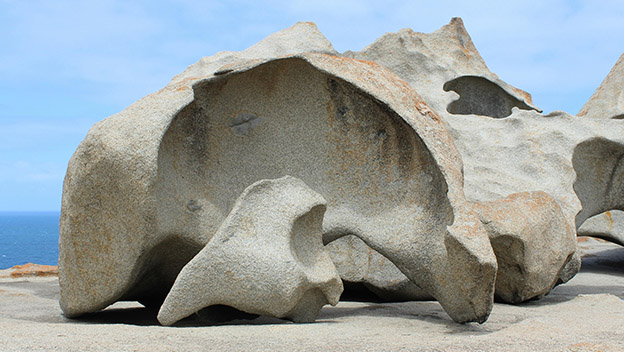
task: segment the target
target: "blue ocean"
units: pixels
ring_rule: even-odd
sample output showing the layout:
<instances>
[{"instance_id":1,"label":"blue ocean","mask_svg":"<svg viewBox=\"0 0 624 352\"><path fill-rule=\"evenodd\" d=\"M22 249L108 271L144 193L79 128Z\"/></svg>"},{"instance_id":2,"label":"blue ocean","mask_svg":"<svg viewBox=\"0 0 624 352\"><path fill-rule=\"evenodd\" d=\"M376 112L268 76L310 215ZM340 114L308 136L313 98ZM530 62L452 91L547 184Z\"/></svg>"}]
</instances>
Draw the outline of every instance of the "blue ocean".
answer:
<instances>
[{"instance_id":1,"label":"blue ocean","mask_svg":"<svg viewBox=\"0 0 624 352\"><path fill-rule=\"evenodd\" d=\"M58 261L59 218L60 212L0 212L0 269L5 269L17 265L25 264L29 262L47 265L57 265Z\"/></svg>"}]
</instances>

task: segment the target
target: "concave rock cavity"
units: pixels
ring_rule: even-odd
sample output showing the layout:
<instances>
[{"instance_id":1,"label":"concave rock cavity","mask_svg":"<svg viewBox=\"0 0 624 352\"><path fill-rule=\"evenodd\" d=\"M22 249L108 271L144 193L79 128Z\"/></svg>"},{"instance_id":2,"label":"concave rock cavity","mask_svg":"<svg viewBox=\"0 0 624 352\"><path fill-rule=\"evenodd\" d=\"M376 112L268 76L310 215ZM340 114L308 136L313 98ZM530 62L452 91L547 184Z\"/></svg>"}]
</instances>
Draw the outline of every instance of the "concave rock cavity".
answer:
<instances>
[{"instance_id":1,"label":"concave rock cavity","mask_svg":"<svg viewBox=\"0 0 624 352\"><path fill-rule=\"evenodd\" d=\"M294 175L328 200L323 225L325 243L346 235L356 235L392 261L408 277L420 283L456 321L485 321L491 309L496 262L485 232L462 196L461 160L441 120L408 85L379 65L318 54L303 54L294 57L235 64L225 74L178 81L95 126L72 158L65 183L61 227L61 305L66 315L75 316L102 308L121 298L136 299L157 304L177 275L152 249L174 239L190 256L209 242L244 189L258 180ZM189 257L168 259L183 264ZM243 134L234 127L247 123ZM85 158L96 161L85 166Z\"/></svg>"}]
</instances>

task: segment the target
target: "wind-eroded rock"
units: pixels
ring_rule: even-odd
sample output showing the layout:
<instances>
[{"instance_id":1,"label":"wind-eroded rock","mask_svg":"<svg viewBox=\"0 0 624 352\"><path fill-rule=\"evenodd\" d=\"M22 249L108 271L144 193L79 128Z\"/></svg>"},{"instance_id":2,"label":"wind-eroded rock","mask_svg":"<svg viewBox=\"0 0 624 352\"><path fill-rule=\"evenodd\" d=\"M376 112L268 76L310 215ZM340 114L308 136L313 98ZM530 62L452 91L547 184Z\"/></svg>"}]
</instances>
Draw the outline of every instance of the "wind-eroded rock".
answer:
<instances>
[{"instance_id":1,"label":"wind-eroded rock","mask_svg":"<svg viewBox=\"0 0 624 352\"><path fill-rule=\"evenodd\" d=\"M577 252L576 235L574 229L565 218L557 202L545 192L532 192L530 193L517 193L503 199L487 202L475 202L474 207L487 231L498 262L495 295L504 302L517 303L546 295L555 285L569 281L580 270L580 258Z\"/></svg>"},{"instance_id":2,"label":"wind-eroded rock","mask_svg":"<svg viewBox=\"0 0 624 352\"><path fill-rule=\"evenodd\" d=\"M180 270L210 241L245 188L257 181L291 175L298 178L328 201L323 226L325 244L346 235L355 235L394 263L407 277L420 284L458 322L486 320L491 309L496 268L496 261L485 231L463 196L462 162L443 121L408 84L378 64L321 54L300 54L248 61L243 55L227 53L236 59L222 61L219 53L213 59L226 65L216 69L209 58L176 78L168 86L94 126L71 159L64 186L60 250L61 307L69 317L100 309L120 299L134 299L155 307L163 301ZM328 49L321 39L318 51ZM297 26L288 30L299 36ZM271 52L270 45L261 52Z\"/></svg>"},{"instance_id":3,"label":"wind-eroded rock","mask_svg":"<svg viewBox=\"0 0 624 352\"><path fill-rule=\"evenodd\" d=\"M557 202L545 192L518 193L502 199L486 202L474 202L473 208L484 225L487 232L498 262L495 295L499 300L509 303L518 303L543 296L549 292L555 285L566 282L573 277L580 267L580 259L577 252L576 233L564 216ZM345 237L327 245L332 257L342 278L350 282L363 283L368 289L381 298L387 300L424 300L432 298L417 283L409 280L390 262L381 255L356 238Z\"/></svg>"},{"instance_id":4,"label":"wind-eroded rock","mask_svg":"<svg viewBox=\"0 0 624 352\"><path fill-rule=\"evenodd\" d=\"M249 313L290 319L296 322L311 322L315 320L322 306L326 304L336 305L342 292L342 282L322 243L322 223L325 210L325 201L322 196L308 188L302 181L291 177L284 177L279 179L258 181L244 190L231 211L207 245L183 268L159 311L158 320L166 326L204 308L214 305L226 305Z\"/></svg>"},{"instance_id":5,"label":"wind-eroded rock","mask_svg":"<svg viewBox=\"0 0 624 352\"><path fill-rule=\"evenodd\" d=\"M583 236L592 236L602 238L624 246L624 201L624 190L622 177L624 149L624 145L605 139L585 142L575 155L583 167L578 168L584 179L594 179L603 184L601 188L603 192L592 197L584 197L583 211L577 216L578 235ZM624 119L624 55L623 53L610 72L588 101L579 112L577 116L604 121L606 119L620 120ZM579 183L579 192L594 194L594 190Z\"/></svg>"},{"instance_id":6,"label":"wind-eroded rock","mask_svg":"<svg viewBox=\"0 0 624 352\"><path fill-rule=\"evenodd\" d=\"M597 119L581 119L563 112L554 112L544 116L532 103L530 95L503 82L488 69L471 40L460 19L453 19L449 24L432 33L424 34L407 29L385 35L359 52L345 52L345 56L377 62L388 68L414 87L447 124L464 162L466 198L476 202L498 201L518 193L542 191L553 197L561 208L565 222L572 228L580 226L580 233L606 238L617 243L622 243L619 225L613 225L613 218L603 212L615 209L624 210L624 169L621 165L624 142L622 131L622 76L623 62L621 57L605 80L578 115ZM360 267L360 279L383 297L406 296L420 297L400 279L400 274L376 254L363 247L358 255L351 243L343 242L331 248L335 252L348 253L351 257L376 258L372 262L386 274L370 274L370 267ZM568 230L551 227L541 240L545 242ZM579 267L578 255L574 255L566 266L567 270ZM591 216L597 216L585 226L581 226ZM531 223L540 219L525 218ZM351 277L354 273L359 271L351 267ZM556 274L548 280L557 280ZM503 299L510 295L498 295Z\"/></svg>"}]
</instances>

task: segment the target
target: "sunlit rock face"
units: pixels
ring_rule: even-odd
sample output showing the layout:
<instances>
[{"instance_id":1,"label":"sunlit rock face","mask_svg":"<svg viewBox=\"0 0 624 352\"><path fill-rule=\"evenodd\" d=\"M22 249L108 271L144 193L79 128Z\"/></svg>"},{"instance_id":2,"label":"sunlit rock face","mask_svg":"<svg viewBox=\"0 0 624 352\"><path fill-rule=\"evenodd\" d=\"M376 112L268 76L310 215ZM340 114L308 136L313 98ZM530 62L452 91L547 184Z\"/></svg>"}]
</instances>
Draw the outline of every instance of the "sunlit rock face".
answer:
<instances>
[{"instance_id":1,"label":"sunlit rock face","mask_svg":"<svg viewBox=\"0 0 624 352\"><path fill-rule=\"evenodd\" d=\"M162 90L147 97L93 127L72 158L65 181L61 225L60 264L61 308L70 317L101 309L118 300L129 299L159 307L182 269L204 248L208 248L244 190L259 181L293 175L328 202L322 225L324 243L354 234L394 264L399 270L439 301L452 318L458 322L486 320L492 307L496 261L485 230L464 197L461 158L443 121L408 84L378 64L314 52L283 56L284 52L312 51L329 53L332 49L311 24L299 24L262 42L244 52L218 54L191 67ZM316 45L289 45L301 41L302 32L310 31ZM166 316L162 320L167 324L177 319Z\"/></svg>"},{"instance_id":2,"label":"sunlit rock face","mask_svg":"<svg viewBox=\"0 0 624 352\"><path fill-rule=\"evenodd\" d=\"M336 305L342 292L343 286L332 262L322 243L322 223L326 206L323 197L309 188L301 180L288 176L273 180L261 180L246 188L233 206L232 210L207 245L182 269L159 311L158 320L165 325L170 325L209 306L222 305L236 308L247 313L285 318L298 322L313 322L324 304Z\"/></svg>"}]
</instances>

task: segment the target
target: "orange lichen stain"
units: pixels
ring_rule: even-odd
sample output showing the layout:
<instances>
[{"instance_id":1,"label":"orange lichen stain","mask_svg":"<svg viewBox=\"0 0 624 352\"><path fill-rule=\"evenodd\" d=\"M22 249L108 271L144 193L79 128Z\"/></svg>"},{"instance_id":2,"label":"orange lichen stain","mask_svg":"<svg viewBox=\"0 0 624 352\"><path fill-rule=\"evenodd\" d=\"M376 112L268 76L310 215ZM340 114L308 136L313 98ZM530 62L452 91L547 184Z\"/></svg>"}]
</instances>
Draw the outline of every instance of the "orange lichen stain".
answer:
<instances>
[{"instance_id":1,"label":"orange lichen stain","mask_svg":"<svg viewBox=\"0 0 624 352\"><path fill-rule=\"evenodd\" d=\"M611 226L612 224L613 226L614 221L613 221L611 212L610 211L606 211L605 214L609 220Z\"/></svg>"},{"instance_id":2,"label":"orange lichen stain","mask_svg":"<svg viewBox=\"0 0 624 352\"><path fill-rule=\"evenodd\" d=\"M512 87L515 93L519 95L525 99L525 102L532 105L533 103L531 94L525 91L515 87Z\"/></svg>"},{"instance_id":3,"label":"orange lichen stain","mask_svg":"<svg viewBox=\"0 0 624 352\"><path fill-rule=\"evenodd\" d=\"M608 346L591 343L586 342L583 342L579 343L568 346L566 350L572 351L585 352L597 352L610 350L610 348L606 347Z\"/></svg>"},{"instance_id":4,"label":"orange lichen stain","mask_svg":"<svg viewBox=\"0 0 624 352\"><path fill-rule=\"evenodd\" d=\"M432 110L425 102L419 99L416 104L417 109L422 115L430 117L433 120L438 123L442 123L442 122L441 118L437 115L437 113Z\"/></svg>"},{"instance_id":5,"label":"orange lichen stain","mask_svg":"<svg viewBox=\"0 0 624 352\"><path fill-rule=\"evenodd\" d=\"M210 76L201 75L203 76L194 76L185 78L177 83L177 84L181 84L189 82L193 82L199 80L203 78L206 78Z\"/></svg>"},{"instance_id":6,"label":"orange lichen stain","mask_svg":"<svg viewBox=\"0 0 624 352\"><path fill-rule=\"evenodd\" d=\"M22 265L16 265L8 270L13 270L11 273L11 277L15 278L18 277L30 277L34 276L39 277L50 276L54 276L58 275L58 266L44 265L30 263Z\"/></svg>"},{"instance_id":7,"label":"orange lichen stain","mask_svg":"<svg viewBox=\"0 0 624 352\"><path fill-rule=\"evenodd\" d=\"M171 89L175 88L175 91L180 91L190 89L194 84L203 79L209 78L212 76L207 75L204 75L200 76L194 76L185 78L178 82L172 85L163 88L161 91L167 89Z\"/></svg>"},{"instance_id":8,"label":"orange lichen stain","mask_svg":"<svg viewBox=\"0 0 624 352\"><path fill-rule=\"evenodd\" d=\"M328 59L340 63L350 64L354 62L362 63L375 68L384 67L375 62L371 61L364 60L352 58L348 58L344 57L321 53L307 53L303 55L304 60L306 56ZM293 55L297 57L300 55Z\"/></svg>"},{"instance_id":9,"label":"orange lichen stain","mask_svg":"<svg viewBox=\"0 0 624 352\"><path fill-rule=\"evenodd\" d=\"M595 237L585 236L578 236L577 238L577 242L580 243L582 243L590 241L595 241L603 243L610 243L609 241L599 238Z\"/></svg>"}]
</instances>

